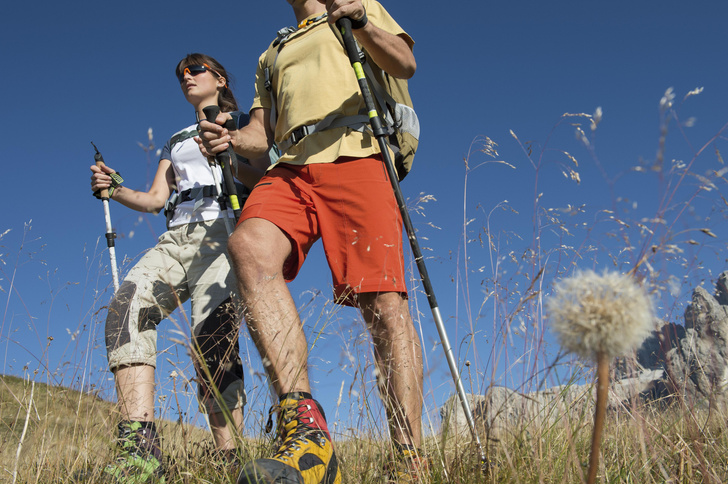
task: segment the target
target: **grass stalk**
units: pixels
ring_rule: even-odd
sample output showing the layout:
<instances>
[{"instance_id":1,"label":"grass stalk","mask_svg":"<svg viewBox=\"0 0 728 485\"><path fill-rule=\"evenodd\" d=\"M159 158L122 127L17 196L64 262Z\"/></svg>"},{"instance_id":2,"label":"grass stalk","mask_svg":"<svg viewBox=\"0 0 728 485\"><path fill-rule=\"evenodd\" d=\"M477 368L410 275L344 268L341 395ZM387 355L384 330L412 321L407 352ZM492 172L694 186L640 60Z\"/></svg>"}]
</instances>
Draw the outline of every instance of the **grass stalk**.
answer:
<instances>
[{"instance_id":1,"label":"grass stalk","mask_svg":"<svg viewBox=\"0 0 728 485\"><path fill-rule=\"evenodd\" d=\"M17 449L16 451L14 467L12 472L13 482L11 483L15 484L17 479L18 464L19 464L21 454L30 419L31 410L33 406L33 400L35 388L35 381L31 381L31 389L24 425Z\"/></svg>"}]
</instances>

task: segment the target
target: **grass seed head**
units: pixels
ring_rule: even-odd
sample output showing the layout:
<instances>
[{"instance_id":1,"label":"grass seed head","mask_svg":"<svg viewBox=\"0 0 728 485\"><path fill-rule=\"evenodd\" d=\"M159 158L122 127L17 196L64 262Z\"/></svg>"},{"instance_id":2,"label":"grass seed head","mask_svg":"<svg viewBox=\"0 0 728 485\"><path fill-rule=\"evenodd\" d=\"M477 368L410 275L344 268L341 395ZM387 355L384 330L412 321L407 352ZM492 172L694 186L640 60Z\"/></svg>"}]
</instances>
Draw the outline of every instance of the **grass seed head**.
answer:
<instances>
[{"instance_id":1,"label":"grass seed head","mask_svg":"<svg viewBox=\"0 0 728 485\"><path fill-rule=\"evenodd\" d=\"M603 352L612 357L624 355L638 348L650 334L654 327L652 304L646 291L632 277L615 272L605 272L601 275L590 270L577 272L574 276L564 279L557 284L553 296L547 301L546 309L552 326L563 348L585 359L595 359L596 355Z\"/></svg>"}]
</instances>

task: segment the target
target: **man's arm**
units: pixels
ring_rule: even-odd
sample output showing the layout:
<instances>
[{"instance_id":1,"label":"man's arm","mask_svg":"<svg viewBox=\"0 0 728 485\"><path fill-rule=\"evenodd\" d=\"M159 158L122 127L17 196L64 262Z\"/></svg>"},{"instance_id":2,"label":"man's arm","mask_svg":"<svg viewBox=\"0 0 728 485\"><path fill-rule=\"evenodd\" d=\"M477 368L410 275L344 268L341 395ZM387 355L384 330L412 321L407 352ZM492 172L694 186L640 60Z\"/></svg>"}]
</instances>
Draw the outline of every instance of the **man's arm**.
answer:
<instances>
[{"instance_id":1,"label":"man's arm","mask_svg":"<svg viewBox=\"0 0 728 485\"><path fill-rule=\"evenodd\" d=\"M385 31L368 21L363 28L353 30L354 36L368 53L376 64L389 74L397 78L408 79L412 77L416 70L416 61L408 38L404 36L398 36ZM360 0L318 0L326 4L329 22L334 23L342 17L348 17L354 20L362 20L366 12Z\"/></svg>"}]
</instances>

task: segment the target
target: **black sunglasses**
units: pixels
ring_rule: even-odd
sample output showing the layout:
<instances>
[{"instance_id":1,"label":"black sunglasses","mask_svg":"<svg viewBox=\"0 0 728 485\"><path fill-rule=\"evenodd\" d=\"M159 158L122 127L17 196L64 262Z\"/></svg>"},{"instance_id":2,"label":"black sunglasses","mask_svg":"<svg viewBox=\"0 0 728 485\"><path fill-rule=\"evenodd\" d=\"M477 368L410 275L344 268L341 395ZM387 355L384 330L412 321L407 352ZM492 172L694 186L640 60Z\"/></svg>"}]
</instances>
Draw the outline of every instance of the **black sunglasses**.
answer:
<instances>
[{"instance_id":1,"label":"black sunglasses","mask_svg":"<svg viewBox=\"0 0 728 485\"><path fill-rule=\"evenodd\" d=\"M223 77L220 74L205 63L201 65L190 65L186 67L181 72L177 74L178 79L181 84L184 80L184 76L188 73L192 76L195 76L209 70L219 77Z\"/></svg>"}]
</instances>

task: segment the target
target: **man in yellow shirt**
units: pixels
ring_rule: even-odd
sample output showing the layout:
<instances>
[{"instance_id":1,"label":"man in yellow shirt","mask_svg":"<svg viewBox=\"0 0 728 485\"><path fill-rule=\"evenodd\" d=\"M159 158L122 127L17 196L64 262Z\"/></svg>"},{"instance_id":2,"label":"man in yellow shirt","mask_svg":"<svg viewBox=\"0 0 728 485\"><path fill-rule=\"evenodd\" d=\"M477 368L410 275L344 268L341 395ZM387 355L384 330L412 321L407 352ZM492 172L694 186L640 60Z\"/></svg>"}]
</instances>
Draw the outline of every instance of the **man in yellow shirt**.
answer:
<instances>
[{"instance_id":1,"label":"man in yellow shirt","mask_svg":"<svg viewBox=\"0 0 728 485\"><path fill-rule=\"evenodd\" d=\"M281 446L272 458L252 462L242 470L240 480L339 483L341 476L322 407L312 398L307 369L307 345L301 322L286 283L294 279L313 243L321 238L332 275L336 303L359 307L372 336L380 390L387 412L396 458L390 471L392 480L417 480L426 463L420 458L422 391L422 357L420 343L409 313L405 283L401 216L375 138L363 126L337 125L337 120L362 113L364 102L343 45L332 27L339 18L350 17L354 36L373 62L391 76L409 79L416 69L412 40L376 0L289 0L299 25L261 55L256 76L256 92L248 126L234 132L223 128L225 115L218 116L217 124L202 122L199 142L204 154L215 154L232 146L236 152L250 159L265 154L274 141L282 151L280 158L254 188L228 246L246 311L246 321L273 386L279 396L277 428Z\"/></svg>"}]
</instances>

